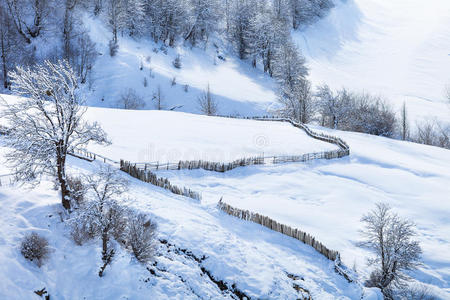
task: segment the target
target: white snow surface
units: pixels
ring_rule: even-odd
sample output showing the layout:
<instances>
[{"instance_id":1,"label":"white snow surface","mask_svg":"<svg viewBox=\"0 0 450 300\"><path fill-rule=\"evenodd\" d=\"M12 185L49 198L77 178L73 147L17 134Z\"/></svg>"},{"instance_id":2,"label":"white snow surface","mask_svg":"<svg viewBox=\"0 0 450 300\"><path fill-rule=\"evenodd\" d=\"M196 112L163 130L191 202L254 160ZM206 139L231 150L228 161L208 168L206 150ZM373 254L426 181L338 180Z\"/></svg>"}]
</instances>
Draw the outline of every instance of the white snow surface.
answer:
<instances>
[{"instance_id":1,"label":"white snow surface","mask_svg":"<svg viewBox=\"0 0 450 300\"><path fill-rule=\"evenodd\" d=\"M90 107L85 115L88 120L99 122L112 141L112 145L107 147L91 145L88 149L116 160L123 159L135 162L177 162L181 160L204 160L218 162L226 162L241 158L260 156L300 155L307 153L338 149L335 145L312 139L302 130L298 129L287 123L234 119L218 117L210 117L179 112L159 111L136 111L96 108Z\"/></svg>"},{"instance_id":2,"label":"white snow surface","mask_svg":"<svg viewBox=\"0 0 450 300\"><path fill-rule=\"evenodd\" d=\"M355 246L361 237L358 230L362 229L360 217L375 207L375 203L382 202L388 203L400 216L411 219L417 224L418 238L424 251L423 256L424 265L410 276L426 284L444 299L450 298L450 204L449 200L450 166L450 151L444 149L361 134L327 130L329 134L338 135L350 144L351 156L340 159L288 164L244 167L224 173L209 172L204 170L160 171L159 174L169 178L173 184L181 184L202 193L203 203L212 205L221 197L230 205L266 215L284 224L301 229L313 235L326 246L340 251L344 262L350 266L355 265L361 276L367 276L371 268L367 268L365 259L371 254Z\"/></svg>"},{"instance_id":3,"label":"white snow surface","mask_svg":"<svg viewBox=\"0 0 450 300\"><path fill-rule=\"evenodd\" d=\"M0 186L0 279L0 299L39 299L32 293L45 287L52 299L231 299L230 294L223 294L201 270L203 266L215 279L224 281L229 285L235 284L237 288L253 298L288 299L297 299L300 295L293 287L293 282L310 291L314 299L360 299L363 292L365 299L381 299L378 291L371 289L362 290L358 284L349 284L345 279L334 272L334 264L304 244L258 225L236 219L220 212L212 205L203 205L123 175L131 183L129 192L122 200L123 204L148 214L158 223L158 238L167 240L178 247L190 251L198 257L207 257L200 265L186 256L166 251L162 245L155 258L158 265L157 276L152 276L146 268L135 261L128 252L119 248L111 265L106 268L104 277L98 277L98 271L101 265L101 246L99 240L94 240L82 246L78 246L72 241L58 214L62 210L58 193L52 189L52 182L45 181L34 190L29 191L17 186ZM51 250L50 257L41 268L20 256L19 247L21 237L34 230L49 239ZM90 173L98 163L90 163L72 158L69 162L71 174ZM294 281L287 277L288 272L300 277ZM8 171L4 166L0 165L0 175ZM0 148L0 154L9 149Z\"/></svg>"},{"instance_id":4,"label":"white snow surface","mask_svg":"<svg viewBox=\"0 0 450 300\"><path fill-rule=\"evenodd\" d=\"M310 78L314 84L326 83L335 88L345 87L356 90L370 92L384 96L398 107L406 100L411 120L433 117L443 121L450 121L450 108L445 102L445 87L450 84L450 0L431 0L426 2L419 0L395 0L391 1L369 0L338 0L328 16L309 26L303 31L293 31L293 36L306 58L310 71Z\"/></svg>"}]
</instances>

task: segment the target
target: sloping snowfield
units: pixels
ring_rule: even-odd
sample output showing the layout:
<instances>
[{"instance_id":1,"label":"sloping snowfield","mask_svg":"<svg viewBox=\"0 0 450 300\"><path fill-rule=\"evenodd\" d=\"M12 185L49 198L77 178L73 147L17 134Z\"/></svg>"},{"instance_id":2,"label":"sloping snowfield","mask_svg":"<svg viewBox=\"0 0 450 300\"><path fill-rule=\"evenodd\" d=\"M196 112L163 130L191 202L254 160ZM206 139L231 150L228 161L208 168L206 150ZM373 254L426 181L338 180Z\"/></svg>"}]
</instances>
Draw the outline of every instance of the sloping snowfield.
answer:
<instances>
[{"instance_id":1,"label":"sloping snowfield","mask_svg":"<svg viewBox=\"0 0 450 300\"><path fill-rule=\"evenodd\" d=\"M135 162L177 162L181 160L205 160L219 162L226 162L245 157L283 155L292 155L338 149L333 145L312 139L303 131L295 128L288 123L232 119L217 117L209 117L178 112L156 111L132 111L90 107L87 112L86 117L93 121L98 121L110 137L113 145L106 147L92 146L88 149L116 160L123 159Z\"/></svg>"},{"instance_id":2,"label":"sloping snowfield","mask_svg":"<svg viewBox=\"0 0 450 300\"><path fill-rule=\"evenodd\" d=\"M362 90L384 95L399 107L405 100L410 111L410 116L413 121L418 117L436 117L443 121L450 121L450 108L443 103L445 86L450 83L450 0L433 0L429 1L411 0L382 1L378 0L348 0L344 1L336 1L336 6L327 17L310 26L306 30L293 32L293 36L306 58L310 71L310 77L314 84L326 83L335 88L345 87L362 91Z\"/></svg>"},{"instance_id":3,"label":"sloping snowfield","mask_svg":"<svg viewBox=\"0 0 450 300\"><path fill-rule=\"evenodd\" d=\"M106 269L104 278L98 278L98 271L101 264L101 247L99 241L93 241L81 247L74 244L60 220L59 213L61 209L58 195L52 188L52 182L43 182L36 190L24 192L23 187L0 187L0 230L0 299L32 299L34 291L46 288L53 299L216 299L220 298L231 299L231 293L224 293L203 273L206 268L215 279L234 286L253 298L282 299L296 299L301 296L294 288L294 284L309 291L314 299L360 299L363 290L356 284L350 284L333 270L333 263L300 242L269 230L258 225L235 219L220 212L216 208L204 206L186 198L173 195L166 191L123 175L130 180L130 191L123 200L124 204L149 214L159 225L158 238L166 240L180 249L191 251L197 257L203 257L201 264L172 247L169 252L162 243L156 256L157 267L149 266L157 272L152 276L148 270L131 258L131 254L119 249L111 265ZM35 231L49 238L51 250L50 259L40 268L20 256L19 243L23 235L31 231ZM90 173L98 163L90 163L70 158L70 174ZM365 299L379 299L375 290L364 289ZM7 172L4 166L0 166L0 174ZM7 149L0 148L1 154ZM296 277L294 281L288 275Z\"/></svg>"},{"instance_id":4,"label":"sloping snowfield","mask_svg":"<svg viewBox=\"0 0 450 300\"><path fill-rule=\"evenodd\" d=\"M377 202L387 202L402 216L414 220L417 224L419 236L424 252L424 266L417 272L410 274L415 278L431 286L444 298L450 296L450 211L449 193L450 173L450 151L438 148L361 134L331 131L328 134L337 134L350 144L351 154L348 158L325 161L239 168L223 174L200 170L168 171L159 172L174 183L186 186L202 193L204 205L214 205L222 195L224 201L233 206L266 215L282 223L296 227L312 234L329 247L341 251L345 264L355 266L363 274L367 274L365 259L369 254L354 245L360 237L358 231L361 227L360 218L374 207Z\"/></svg>"},{"instance_id":5,"label":"sloping snowfield","mask_svg":"<svg viewBox=\"0 0 450 300\"><path fill-rule=\"evenodd\" d=\"M101 55L97 59L92 77L93 87L92 91L86 91L90 94L89 105L105 107L117 107L117 99L130 88L135 90L145 102L147 110L155 107L153 96L159 85L163 98L162 104L165 109L175 108L179 111L194 113L200 113L198 99L209 83L211 92L218 104L218 110L220 114L261 115L277 100L274 92L276 85L272 78L260 71L252 68L248 63L235 58L234 53L228 53L227 47L218 40L212 39L207 49L194 48L190 49L182 46L161 50L161 44L156 44L144 38L138 41L128 37L124 36L119 39L119 51L115 57L109 57L108 43L111 38L111 32L96 20L86 17L84 22ZM178 69L171 64L177 55L181 56L182 67ZM175 77L176 85L171 84ZM148 82L144 87L144 80ZM224 60L218 59L220 55Z\"/></svg>"}]
</instances>

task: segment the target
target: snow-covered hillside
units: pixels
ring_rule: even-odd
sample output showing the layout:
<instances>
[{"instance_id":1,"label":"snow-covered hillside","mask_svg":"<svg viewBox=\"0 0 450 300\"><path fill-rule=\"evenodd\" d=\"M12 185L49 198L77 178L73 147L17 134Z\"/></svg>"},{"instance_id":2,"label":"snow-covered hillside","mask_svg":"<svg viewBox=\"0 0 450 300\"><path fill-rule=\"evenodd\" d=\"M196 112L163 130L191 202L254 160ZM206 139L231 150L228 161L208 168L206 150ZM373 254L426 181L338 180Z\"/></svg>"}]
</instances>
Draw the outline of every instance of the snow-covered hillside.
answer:
<instances>
[{"instance_id":1,"label":"snow-covered hillside","mask_svg":"<svg viewBox=\"0 0 450 300\"><path fill-rule=\"evenodd\" d=\"M308 291L314 299L360 299L363 292L366 299L379 299L375 290L363 289L356 283L350 284L334 271L334 264L307 246L297 241L254 224L239 220L221 213L213 206L203 205L128 177L124 175L130 182L130 193L122 200L124 204L151 215L159 224L158 239L169 241L160 244L155 265L149 266L157 275L152 275L148 270L133 259L126 251L120 250L102 278L98 277L98 270L101 264L101 249L99 241L93 241L83 246L77 246L71 239L58 214L61 210L59 197L52 187L52 182L44 182L35 190L24 193L23 186L0 186L0 201L2 208L0 215L0 274L2 279L0 283L0 299L32 299L34 292L45 287L53 299L169 299L237 299L233 292L221 292L219 285L211 280L207 272L217 281L221 281L253 298L294 299L301 297L302 293L296 286ZM18 246L23 235L31 231L35 231L49 238L51 250L49 260L40 268L20 256ZM70 174L91 173L98 163L90 163L76 159L70 159ZM8 171L2 164L0 174ZM6 149L0 148L2 154Z\"/></svg>"},{"instance_id":2,"label":"snow-covered hillside","mask_svg":"<svg viewBox=\"0 0 450 300\"><path fill-rule=\"evenodd\" d=\"M271 107L276 100L274 91L275 83L269 76L258 70L254 69L246 62L241 61L218 40L214 41L208 45L207 49L190 48L182 46L175 48L166 47L161 51L161 44L157 44L147 39L135 40L125 36L119 40L119 51L115 57L110 57L108 47L111 34L107 28L98 20L86 17L84 22L101 55L94 66L93 83L93 90L88 99L90 105L108 107L116 107L121 94L125 93L130 88L136 90L146 103L146 109L155 109L155 101L151 100L159 85L164 99L163 104L163 109L170 109L174 107L180 111L195 113L201 113L198 103L198 98L206 89L208 84L219 105L219 114L244 115L262 115ZM175 68L172 63L179 53L181 57L181 69ZM172 79L176 77L176 85L172 85ZM148 85L144 86L145 77ZM218 56L222 56L225 60L219 59ZM188 85L187 92L184 85Z\"/></svg>"},{"instance_id":3,"label":"snow-covered hillside","mask_svg":"<svg viewBox=\"0 0 450 300\"><path fill-rule=\"evenodd\" d=\"M88 149L114 159L123 159L135 162L177 162L181 160L204 160L220 162L227 162L246 157L281 155L299 155L312 152L337 149L337 147L331 144L312 139L303 132L286 123L271 123L259 121L232 119L189 114L180 112L156 111L133 111L90 107L87 112L86 117L92 121L98 121L112 139L112 145L107 147L91 145Z\"/></svg>"},{"instance_id":4,"label":"snow-covered hillside","mask_svg":"<svg viewBox=\"0 0 450 300\"><path fill-rule=\"evenodd\" d=\"M450 108L444 104L444 89L450 82L450 2L446 0L434 0L430 1L410 0L381 1L377 0L347 0L345 1L336 1L336 6L327 17L310 26L303 32L297 31L293 33L294 38L305 56L310 70L310 79L316 84L326 83L335 88L344 87L378 93L385 96L399 107L406 100L412 121L419 117L436 117L443 121L450 121Z\"/></svg>"},{"instance_id":5,"label":"snow-covered hillside","mask_svg":"<svg viewBox=\"0 0 450 300\"><path fill-rule=\"evenodd\" d=\"M377 202L387 202L403 216L412 219L417 223L420 241L424 250L424 265L418 272L410 273L413 277L433 287L444 299L450 296L450 256L448 250L450 246L450 205L449 201L450 165L450 151L438 148L355 133L338 132L329 130L349 143L351 150L350 157L328 161L318 161L307 163L284 164L275 166L256 166L236 169L223 174L200 170L188 171L161 171L160 173L176 184L182 184L203 193L203 204L212 206L220 197L233 206L267 215L276 220L285 224L302 229L315 235L327 245L342 252L342 259L348 265L355 265L361 274L367 274L365 258L370 254L355 246L360 237L358 230L362 228L359 221L363 214L372 209Z\"/></svg>"},{"instance_id":6,"label":"snow-covered hillside","mask_svg":"<svg viewBox=\"0 0 450 300\"><path fill-rule=\"evenodd\" d=\"M450 109L444 99L445 88L450 82L450 2L443 0L435 0L425 3L419 0L409 1L340 0L326 17L300 31L293 31L292 35L306 59L313 84L326 83L335 88L345 87L359 91L367 91L384 96L398 107L406 100L411 122L421 118L437 118L442 121L450 121ZM205 49L189 48L182 46L161 51L159 45L145 39L137 41L125 36L119 40L120 49L116 57L110 57L108 51L109 31L97 20L85 16L84 21L101 55L95 64L93 77L94 91L89 98L89 103L96 106L115 107L120 95L130 88L134 89L147 101L146 109L154 109L153 94L159 85L164 95L166 109L174 108L186 112L199 113L197 98L209 83L219 103L219 114L255 115L264 113L276 103L276 85L272 78L257 69L253 69L248 62L238 60L229 48L217 39ZM176 69L172 63L178 53L182 59L182 69ZM143 87L144 77L148 82L148 87ZM175 76L177 84L172 86L171 81ZM184 92L184 85L189 85L188 92ZM220 54L226 61L219 59Z\"/></svg>"}]
</instances>

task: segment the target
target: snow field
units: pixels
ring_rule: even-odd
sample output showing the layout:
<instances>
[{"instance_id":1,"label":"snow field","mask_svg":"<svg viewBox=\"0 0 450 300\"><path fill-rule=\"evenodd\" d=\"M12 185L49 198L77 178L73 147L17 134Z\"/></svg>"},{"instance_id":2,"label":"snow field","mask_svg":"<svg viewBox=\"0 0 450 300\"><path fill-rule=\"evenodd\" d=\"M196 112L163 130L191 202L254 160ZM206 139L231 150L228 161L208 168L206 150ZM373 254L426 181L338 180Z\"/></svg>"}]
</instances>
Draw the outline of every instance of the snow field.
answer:
<instances>
[{"instance_id":1,"label":"snow field","mask_svg":"<svg viewBox=\"0 0 450 300\"><path fill-rule=\"evenodd\" d=\"M69 239L67 230L60 221L58 213L61 209L57 193L52 189L52 182L43 182L37 189L27 192L25 198L22 187L0 187L0 199L2 203L0 239L0 260L2 279L0 286L0 297L11 299L31 298L32 291L46 287L52 297L61 298L68 297L106 299L159 299L230 298L229 294L224 295L201 271L202 266L215 278L230 284L235 283L237 288L254 298L296 299L299 295L293 287L294 282L287 274L298 276L295 283L309 291L315 299L359 299L363 290L357 285L349 283L333 271L333 263L324 258L310 247L257 225L241 221L221 213L212 207L206 207L124 175L130 182L130 192L123 200L123 204L147 213L158 222L159 239L165 239L182 249L187 249L197 257L206 256L201 264L173 251L164 251L164 245L158 250L156 276L150 276L148 271L132 259L128 252L119 249L111 265L107 267L103 279L97 276L100 265L100 241L92 241L81 247L76 245ZM22 258L17 247L22 236L33 229L49 239L52 252L48 261L40 268ZM97 164L70 158L70 174L93 172ZM368 289L364 292L367 299L378 299L377 292ZM0 171L5 174L6 168L2 166Z\"/></svg>"}]
</instances>

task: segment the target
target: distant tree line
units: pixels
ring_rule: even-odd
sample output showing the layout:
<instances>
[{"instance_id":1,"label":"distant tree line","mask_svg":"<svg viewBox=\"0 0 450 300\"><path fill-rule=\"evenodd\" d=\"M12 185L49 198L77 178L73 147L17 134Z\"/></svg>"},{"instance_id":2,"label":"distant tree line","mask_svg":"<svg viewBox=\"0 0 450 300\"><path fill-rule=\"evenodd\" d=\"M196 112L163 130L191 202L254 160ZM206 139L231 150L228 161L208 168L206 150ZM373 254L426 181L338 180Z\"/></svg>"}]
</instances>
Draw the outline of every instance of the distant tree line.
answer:
<instances>
[{"instance_id":1,"label":"distant tree line","mask_svg":"<svg viewBox=\"0 0 450 300\"><path fill-rule=\"evenodd\" d=\"M114 55L118 50L118 41L121 36L147 37L171 47L184 42L194 46L206 45L212 35L232 45L241 59L249 59L255 67L259 64L265 72L273 75L282 58L282 54L295 48L290 38L289 28L297 29L323 16L333 5L331 0L159 0L152 1L144 0L65 0L61 1L51 0L30 1L26 0L0 0L0 51L2 71L0 75L4 89L10 87L9 72L17 65L27 65L48 60L66 59L77 72L81 82L86 82L98 54L94 43L90 38L83 23L83 15L87 13L102 21L111 30L110 54Z\"/></svg>"}]
</instances>

